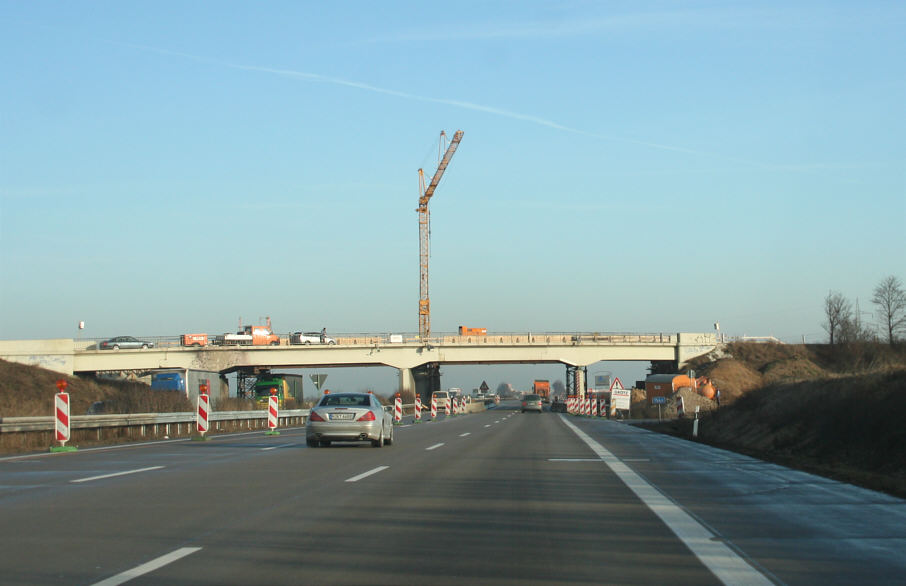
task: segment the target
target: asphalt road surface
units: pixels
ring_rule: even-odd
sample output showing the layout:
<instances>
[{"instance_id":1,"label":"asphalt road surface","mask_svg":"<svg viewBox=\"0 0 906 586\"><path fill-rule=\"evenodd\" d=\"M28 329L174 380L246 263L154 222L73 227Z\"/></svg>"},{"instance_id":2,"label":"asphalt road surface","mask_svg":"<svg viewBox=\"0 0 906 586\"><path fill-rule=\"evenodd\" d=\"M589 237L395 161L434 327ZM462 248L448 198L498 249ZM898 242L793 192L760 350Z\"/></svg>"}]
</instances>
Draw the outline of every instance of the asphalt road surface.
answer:
<instances>
[{"instance_id":1,"label":"asphalt road surface","mask_svg":"<svg viewBox=\"0 0 906 586\"><path fill-rule=\"evenodd\" d=\"M306 448L303 429L284 429L278 437L261 432L220 436L206 442L179 440L69 453L0 458L0 582L7 584L609 584L906 584L906 501L619 423L548 413L520 413L506 402L496 410L396 428L396 444L376 450L366 443Z\"/></svg>"}]
</instances>

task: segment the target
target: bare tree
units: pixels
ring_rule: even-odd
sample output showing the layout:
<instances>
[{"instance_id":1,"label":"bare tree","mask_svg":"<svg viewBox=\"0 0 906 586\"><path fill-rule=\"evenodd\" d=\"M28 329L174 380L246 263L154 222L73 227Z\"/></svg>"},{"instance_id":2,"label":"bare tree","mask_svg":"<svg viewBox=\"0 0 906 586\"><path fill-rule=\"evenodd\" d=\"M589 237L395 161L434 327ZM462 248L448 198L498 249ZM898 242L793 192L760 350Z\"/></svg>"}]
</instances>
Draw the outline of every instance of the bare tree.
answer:
<instances>
[{"instance_id":1,"label":"bare tree","mask_svg":"<svg viewBox=\"0 0 906 586\"><path fill-rule=\"evenodd\" d=\"M836 342L842 344L876 341L877 337L871 328L864 326L857 313L855 313L850 317L845 317L841 322L837 331Z\"/></svg>"},{"instance_id":2,"label":"bare tree","mask_svg":"<svg viewBox=\"0 0 906 586\"><path fill-rule=\"evenodd\" d=\"M847 300L838 292L830 291L825 299L825 322L822 327L829 333L829 342L832 346L838 338L844 324L852 321L852 304Z\"/></svg>"},{"instance_id":3,"label":"bare tree","mask_svg":"<svg viewBox=\"0 0 906 586\"><path fill-rule=\"evenodd\" d=\"M893 276L888 276L875 287L872 301L879 309L879 319L887 327L888 343L892 346L895 342L898 334L906 331L906 293L899 279Z\"/></svg>"}]
</instances>

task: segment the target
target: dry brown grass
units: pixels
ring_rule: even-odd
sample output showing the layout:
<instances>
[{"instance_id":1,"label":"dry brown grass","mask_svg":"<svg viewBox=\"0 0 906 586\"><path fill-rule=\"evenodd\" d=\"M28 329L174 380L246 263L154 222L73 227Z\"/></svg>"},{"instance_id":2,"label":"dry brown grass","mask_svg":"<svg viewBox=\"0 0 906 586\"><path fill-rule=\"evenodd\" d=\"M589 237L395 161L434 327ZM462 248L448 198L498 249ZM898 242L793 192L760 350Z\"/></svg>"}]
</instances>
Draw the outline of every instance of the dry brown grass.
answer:
<instances>
[{"instance_id":1,"label":"dry brown grass","mask_svg":"<svg viewBox=\"0 0 906 586\"><path fill-rule=\"evenodd\" d=\"M724 358L709 365L700 363L695 369L727 383L719 386L741 391L717 412L702 415L699 441L901 496L906 497L906 426L901 422L906 410L906 354L900 349L872 345L844 348L790 346L775 344L732 344L729 349L733 358ZM649 426L655 430L691 438L692 420L688 418Z\"/></svg>"},{"instance_id":2,"label":"dry brown grass","mask_svg":"<svg viewBox=\"0 0 906 586\"><path fill-rule=\"evenodd\" d=\"M71 413L77 415L85 414L94 402L104 402L104 413L144 413L193 411L193 407L183 394L172 391L152 391L148 385L142 383L67 376L41 368L0 360L0 416L6 417L27 416L49 416L54 414L54 396L57 392L56 381L62 378L68 382L67 391L70 395Z\"/></svg>"}]
</instances>

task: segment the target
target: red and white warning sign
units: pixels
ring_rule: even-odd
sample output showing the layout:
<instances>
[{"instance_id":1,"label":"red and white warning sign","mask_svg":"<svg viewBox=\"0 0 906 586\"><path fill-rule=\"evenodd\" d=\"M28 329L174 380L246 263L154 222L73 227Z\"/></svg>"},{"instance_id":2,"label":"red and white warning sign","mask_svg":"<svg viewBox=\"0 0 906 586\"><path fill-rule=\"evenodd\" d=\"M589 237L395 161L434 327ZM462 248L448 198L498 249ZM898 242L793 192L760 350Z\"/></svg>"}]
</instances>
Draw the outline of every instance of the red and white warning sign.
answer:
<instances>
[{"instance_id":1,"label":"red and white warning sign","mask_svg":"<svg viewBox=\"0 0 906 586\"><path fill-rule=\"evenodd\" d=\"M209 430L209 398L207 394L201 393L198 397L196 422L197 424L197 431L203 435Z\"/></svg>"},{"instance_id":2,"label":"red and white warning sign","mask_svg":"<svg viewBox=\"0 0 906 586\"><path fill-rule=\"evenodd\" d=\"M270 430L274 430L278 427L279 411L279 402L278 398L274 393L269 397L268 404L268 426Z\"/></svg>"},{"instance_id":3,"label":"red and white warning sign","mask_svg":"<svg viewBox=\"0 0 906 586\"><path fill-rule=\"evenodd\" d=\"M614 382L611 386L611 415L615 415L617 410L629 410L631 402L631 389L625 389L619 379L620 378L615 378Z\"/></svg>"},{"instance_id":4,"label":"red and white warning sign","mask_svg":"<svg viewBox=\"0 0 906 586\"><path fill-rule=\"evenodd\" d=\"M70 439L70 409L69 394L64 391L55 394L55 439L63 445Z\"/></svg>"}]
</instances>

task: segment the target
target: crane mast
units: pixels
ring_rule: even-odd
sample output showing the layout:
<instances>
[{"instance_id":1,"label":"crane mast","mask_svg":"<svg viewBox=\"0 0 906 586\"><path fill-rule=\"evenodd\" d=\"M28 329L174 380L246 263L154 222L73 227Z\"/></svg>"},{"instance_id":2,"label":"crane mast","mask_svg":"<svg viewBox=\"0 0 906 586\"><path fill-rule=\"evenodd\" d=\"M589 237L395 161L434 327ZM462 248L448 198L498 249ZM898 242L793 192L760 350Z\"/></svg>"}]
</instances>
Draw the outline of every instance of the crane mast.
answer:
<instances>
[{"instance_id":1,"label":"crane mast","mask_svg":"<svg viewBox=\"0 0 906 586\"><path fill-rule=\"evenodd\" d=\"M418 169L419 181L419 199L417 211L419 216L420 266L419 328L419 335L422 342L426 342L430 336L430 303L428 285L428 269L430 237L429 208L428 204L456 149L463 136L463 131L457 130L440 160L436 171L429 185L425 187L425 177L422 169ZM441 131L441 151L446 137L445 132Z\"/></svg>"}]
</instances>

